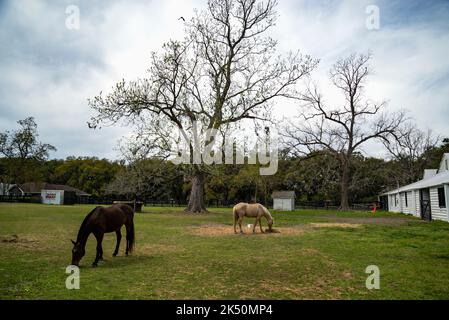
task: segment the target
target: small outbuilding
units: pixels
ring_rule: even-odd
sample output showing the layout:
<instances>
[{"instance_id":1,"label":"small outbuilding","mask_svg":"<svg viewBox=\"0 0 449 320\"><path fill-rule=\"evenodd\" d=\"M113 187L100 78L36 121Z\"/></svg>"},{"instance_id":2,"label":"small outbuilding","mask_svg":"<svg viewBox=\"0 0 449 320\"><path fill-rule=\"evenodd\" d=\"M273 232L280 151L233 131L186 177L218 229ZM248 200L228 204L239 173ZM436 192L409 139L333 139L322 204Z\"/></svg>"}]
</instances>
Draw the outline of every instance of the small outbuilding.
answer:
<instances>
[{"instance_id":1,"label":"small outbuilding","mask_svg":"<svg viewBox=\"0 0 449 320\"><path fill-rule=\"evenodd\" d=\"M52 184L44 182L28 182L20 185L16 185L9 190L9 194L17 196L25 196L25 195L33 197L40 199L42 203L47 204L64 204L85 203L89 198L90 194L76 188L70 186L64 185Z\"/></svg>"},{"instance_id":2,"label":"small outbuilding","mask_svg":"<svg viewBox=\"0 0 449 320\"><path fill-rule=\"evenodd\" d=\"M295 192L293 191L275 191L272 193L273 205L273 209L276 210L287 211L291 211L295 209Z\"/></svg>"},{"instance_id":3,"label":"small outbuilding","mask_svg":"<svg viewBox=\"0 0 449 320\"><path fill-rule=\"evenodd\" d=\"M399 212L416 216L426 220L436 220L449 221L449 153L445 153L441 161L439 169L425 169L422 180L416 182L382 194L379 197L384 204L385 209L392 212Z\"/></svg>"},{"instance_id":4,"label":"small outbuilding","mask_svg":"<svg viewBox=\"0 0 449 320\"><path fill-rule=\"evenodd\" d=\"M75 191L59 190L47 190L43 189L42 191L41 189L41 200L43 204L65 205L70 205L75 204L77 200Z\"/></svg>"}]
</instances>

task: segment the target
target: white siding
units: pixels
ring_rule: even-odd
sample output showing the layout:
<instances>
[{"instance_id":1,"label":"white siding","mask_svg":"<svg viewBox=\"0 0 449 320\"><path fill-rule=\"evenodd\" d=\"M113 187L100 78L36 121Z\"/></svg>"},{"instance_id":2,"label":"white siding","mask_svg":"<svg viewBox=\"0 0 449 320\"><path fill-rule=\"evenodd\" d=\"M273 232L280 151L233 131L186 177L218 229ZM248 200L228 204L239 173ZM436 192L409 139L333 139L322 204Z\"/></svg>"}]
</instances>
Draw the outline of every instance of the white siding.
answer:
<instances>
[{"instance_id":1,"label":"white siding","mask_svg":"<svg viewBox=\"0 0 449 320\"><path fill-rule=\"evenodd\" d=\"M411 192L404 192L399 195L401 195L400 200L401 198L402 211L403 213L408 214L412 214L412 199ZM405 199L407 195L407 204L406 206L406 201Z\"/></svg>"},{"instance_id":2,"label":"white siding","mask_svg":"<svg viewBox=\"0 0 449 320\"><path fill-rule=\"evenodd\" d=\"M435 220L440 220L447 221L447 210L444 206L444 208L440 208L439 206L438 191L438 187L433 187L435 188L430 188L430 193L431 211L432 219Z\"/></svg>"},{"instance_id":3,"label":"white siding","mask_svg":"<svg viewBox=\"0 0 449 320\"><path fill-rule=\"evenodd\" d=\"M44 204L51 204L62 205L64 201L64 191L62 190L41 190L41 196L43 205Z\"/></svg>"},{"instance_id":4,"label":"white siding","mask_svg":"<svg viewBox=\"0 0 449 320\"><path fill-rule=\"evenodd\" d=\"M389 211L392 212L401 212L399 197L399 194L390 194L392 195L388 195L389 207Z\"/></svg>"},{"instance_id":5,"label":"white siding","mask_svg":"<svg viewBox=\"0 0 449 320\"><path fill-rule=\"evenodd\" d=\"M421 215L421 207L420 198L420 194L419 190L416 190L415 193L415 216L420 217Z\"/></svg>"},{"instance_id":6,"label":"white siding","mask_svg":"<svg viewBox=\"0 0 449 320\"><path fill-rule=\"evenodd\" d=\"M273 209L275 210L290 211L294 210L294 199L286 199L277 198L273 199Z\"/></svg>"},{"instance_id":7,"label":"white siding","mask_svg":"<svg viewBox=\"0 0 449 320\"><path fill-rule=\"evenodd\" d=\"M277 198L273 199L273 209L276 210L282 210L283 208L282 199L278 199Z\"/></svg>"}]
</instances>

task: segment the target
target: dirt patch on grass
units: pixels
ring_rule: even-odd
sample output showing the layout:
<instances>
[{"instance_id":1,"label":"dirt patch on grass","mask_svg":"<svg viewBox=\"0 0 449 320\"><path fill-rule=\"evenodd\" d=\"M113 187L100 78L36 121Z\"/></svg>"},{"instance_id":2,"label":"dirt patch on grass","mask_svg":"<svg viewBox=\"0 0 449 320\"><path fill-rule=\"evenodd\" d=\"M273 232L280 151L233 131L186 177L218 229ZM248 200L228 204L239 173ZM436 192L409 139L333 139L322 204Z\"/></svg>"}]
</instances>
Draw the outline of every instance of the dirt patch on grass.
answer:
<instances>
[{"instance_id":1,"label":"dirt patch on grass","mask_svg":"<svg viewBox=\"0 0 449 320\"><path fill-rule=\"evenodd\" d=\"M38 246L38 240L35 236L21 235L14 234L12 235L8 235L0 236L0 244L3 245L11 245L23 247L28 248L34 248Z\"/></svg>"},{"instance_id":2,"label":"dirt patch on grass","mask_svg":"<svg viewBox=\"0 0 449 320\"><path fill-rule=\"evenodd\" d=\"M310 226L314 228L357 228L361 227L361 224L353 223L310 223Z\"/></svg>"},{"instance_id":3,"label":"dirt patch on grass","mask_svg":"<svg viewBox=\"0 0 449 320\"><path fill-rule=\"evenodd\" d=\"M204 225L192 227L190 233L194 235L203 236L238 236L236 235L245 236L271 236L294 235L300 235L304 233L306 229L302 227L283 227L275 228L275 232L269 232L261 233L259 228L256 228L256 233L252 233L252 229L246 227L242 228L244 233L240 234L241 233L235 234L234 231L233 226L221 224L204 224Z\"/></svg>"},{"instance_id":4,"label":"dirt patch on grass","mask_svg":"<svg viewBox=\"0 0 449 320\"><path fill-rule=\"evenodd\" d=\"M193 226L189 229L189 233L198 236L234 236L238 235L243 236L292 236L301 235L307 232L313 232L314 229L325 228L334 228L353 229L362 227L362 224L357 223L327 222L321 223L312 223L296 226L292 226L278 227L274 228L272 232L269 232L267 228L263 228L265 232L261 234L259 227L256 227L256 232L252 233L252 227L248 228L246 225L242 227L243 231L243 234L235 234L232 225L218 224L205 224Z\"/></svg>"}]
</instances>

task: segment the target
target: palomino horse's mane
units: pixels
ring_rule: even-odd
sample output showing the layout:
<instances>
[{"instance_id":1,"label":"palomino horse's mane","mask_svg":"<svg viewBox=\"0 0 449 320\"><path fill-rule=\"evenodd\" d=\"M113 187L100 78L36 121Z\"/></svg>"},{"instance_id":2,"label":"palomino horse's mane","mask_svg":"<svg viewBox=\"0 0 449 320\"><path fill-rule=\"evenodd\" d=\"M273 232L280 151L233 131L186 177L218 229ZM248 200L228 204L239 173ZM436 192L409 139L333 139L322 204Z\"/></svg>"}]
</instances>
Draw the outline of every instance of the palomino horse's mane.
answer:
<instances>
[{"instance_id":1,"label":"palomino horse's mane","mask_svg":"<svg viewBox=\"0 0 449 320\"><path fill-rule=\"evenodd\" d=\"M77 237L77 241L79 241L82 234L86 226L88 221L92 215L99 207L95 207L92 211L87 214L82 223L79 230Z\"/></svg>"},{"instance_id":2,"label":"palomino horse's mane","mask_svg":"<svg viewBox=\"0 0 449 320\"><path fill-rule=\"evenodd\" d=\"M268 218L273 219L270 213L266 207L262 205L260 206L262 207L265 214L265 217Z\"/></svg>"}]
</instances>

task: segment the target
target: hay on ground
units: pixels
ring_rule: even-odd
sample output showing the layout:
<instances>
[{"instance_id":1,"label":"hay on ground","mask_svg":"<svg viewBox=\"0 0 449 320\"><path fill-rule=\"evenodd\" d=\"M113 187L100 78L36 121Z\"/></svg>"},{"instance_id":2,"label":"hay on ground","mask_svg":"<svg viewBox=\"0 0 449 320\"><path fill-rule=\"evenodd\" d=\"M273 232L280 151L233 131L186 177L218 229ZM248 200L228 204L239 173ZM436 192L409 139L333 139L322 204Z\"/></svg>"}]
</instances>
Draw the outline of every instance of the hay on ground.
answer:
<instances>
[{"instance_id":1,"label":"hay on ground","mask_svg":"<svg viewBox=\"0 0 449 320\"><path fill-rule=\"evenodd\" d=\"M196 226L191 228L191 234L201 236L230 236L236 235L234 232L233 226L229 225L219 224L204 224L206 225ZM256 229L256 233L253 233L251 228L244 227L243 230L245 236L255 235L264 236L290 235L299 235L305 232L304 228L296 227L283 227L275 228L273 232L268 232L264 227L265 233L261 233L258 227Z\"/></svg>"}]
</instances>

